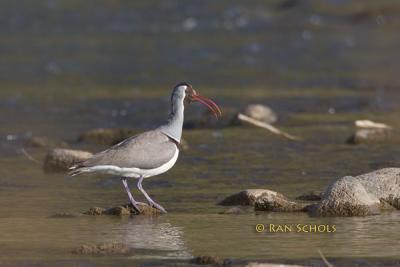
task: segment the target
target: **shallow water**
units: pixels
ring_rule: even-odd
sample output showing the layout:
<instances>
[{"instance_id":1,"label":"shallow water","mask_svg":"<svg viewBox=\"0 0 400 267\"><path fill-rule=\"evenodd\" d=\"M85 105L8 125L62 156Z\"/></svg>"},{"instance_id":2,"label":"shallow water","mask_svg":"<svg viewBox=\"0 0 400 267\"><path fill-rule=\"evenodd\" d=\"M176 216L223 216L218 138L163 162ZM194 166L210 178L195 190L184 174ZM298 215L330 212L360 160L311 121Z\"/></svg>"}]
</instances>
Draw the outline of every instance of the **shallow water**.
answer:
<instances>
[{"instance_id":1,"label":"shallow water","mask_svg":"<svg viewBox=\"0 0 400 267\"><path fill-rule=\"evenodd\" d=\"M20 2L2 1L0 31L1 50L0 79L0 262L9 263L73 260L83 265L91 261L102 265L141 263L148 264L157 259L184 259L203 254L240 259L300 259L319 258L318 248L329 258L395 258L399 256L399 211L363 218L314 218L298 213L255 213L250 209L243 215L219 215L224 208L215 204L226 196L246 188L268 188L292 197L314 190L322 190L331 180L346 175L356 175L380 168L400 166L400 148L397 143L354 146L346 145L345 141L352 132L354 119L365 118L385 122L399 129L398 63L395 56L399 42L397 15L381 7L400 8L396 1L382 1L379 6L368 0L363 8L351 1L306 2L284 10L276 0L268 4L250 0L246 6L238 2L208 1L180 4L176 1L153 1L143 4L120 1L98 3L75 1ZM93 206L108 207L127 202L127 198L118 179L104 176L68 177L63 174L44 174L41 167L21 153L24 138L33 135L68 141L72 147L99 151L105 147L75 143L78 135L86 130L99 127L133 127L140 131L154 127L163 121L167 113L170 87L181 79L190 80L198 91L216 100L225 110L236 109L255 102L269 105L281 115L278 127L302 138L300 142L288 141L259 129L234 127L226 128L187 130L183 134L191 148L180 155L177 165L166 174L144 181L144 187L170 212L164 216L125 218L104 217L50 218L53 214L82 212ZM72 255L70 250L82 244L92 244L111 241L122 242L135 249L133 256L92 258ZM257 223L270 224L335 224L336 233L255 233ZM197 119L204 109L195 103L186 110L187 119ZM47 149L24 147L34 159L42 160Z\"/></svg>"}]
</instances>

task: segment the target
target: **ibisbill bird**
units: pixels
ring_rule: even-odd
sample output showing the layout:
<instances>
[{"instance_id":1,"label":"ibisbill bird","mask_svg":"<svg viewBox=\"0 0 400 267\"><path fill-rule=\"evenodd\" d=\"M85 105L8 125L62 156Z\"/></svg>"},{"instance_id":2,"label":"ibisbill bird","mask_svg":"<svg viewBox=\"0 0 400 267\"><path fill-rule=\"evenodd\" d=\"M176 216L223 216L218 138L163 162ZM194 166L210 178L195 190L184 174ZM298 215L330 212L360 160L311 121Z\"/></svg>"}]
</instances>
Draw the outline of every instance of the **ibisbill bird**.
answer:
<instances>
[{"instance_id":1,"label":"ibisbill bird","mask_svg":"<svg viewBox=\"0 0 400 267\"><path fill-rule=\"evenodd\" d=\"M128 185L128 178L137 178L137 187L148 201L149 205L165 213L167 212L162 206L154 201L146 192L143 188L142 183L144 179L164 173L173 167L177 160L179 154L179 150L178 146L181 140L184 117L184 110L185 106L193 102L199 102L203 104L214 114L217 119L221 116L222 112L218 105L212 100L197 93L190 84L184 82L176 85L172 91L171 100L171 109L167 122L157 128L126 139L104 151L95 154L90 158L72 167L69 174L73 176L81 174L98 173L109 174L120 177L133 208L140 212L138 205L143 204L134 199Z\"/></svg>"}]
</instances>

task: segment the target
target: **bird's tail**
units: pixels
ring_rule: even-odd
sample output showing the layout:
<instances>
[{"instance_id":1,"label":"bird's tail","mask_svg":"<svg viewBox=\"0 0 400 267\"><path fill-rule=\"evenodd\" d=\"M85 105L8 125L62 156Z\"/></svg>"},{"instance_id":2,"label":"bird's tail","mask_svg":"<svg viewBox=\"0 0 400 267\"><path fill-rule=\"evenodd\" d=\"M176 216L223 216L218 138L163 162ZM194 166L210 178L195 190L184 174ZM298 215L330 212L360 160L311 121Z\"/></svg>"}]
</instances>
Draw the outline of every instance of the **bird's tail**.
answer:
<instances>
[{"instance_id":1,"label":"bird's tail","mask_svg":"<svg viewBox=\"0 0 400 267\"><path fill-rule=\"evenodd\" d=\"M73 176L79 175L81 174L90 172L90 168L86 167L78 166L80 165L77 165L73 166L69 168L70 172L69 171L68 175Z\"/></svg>"}]
</instances>

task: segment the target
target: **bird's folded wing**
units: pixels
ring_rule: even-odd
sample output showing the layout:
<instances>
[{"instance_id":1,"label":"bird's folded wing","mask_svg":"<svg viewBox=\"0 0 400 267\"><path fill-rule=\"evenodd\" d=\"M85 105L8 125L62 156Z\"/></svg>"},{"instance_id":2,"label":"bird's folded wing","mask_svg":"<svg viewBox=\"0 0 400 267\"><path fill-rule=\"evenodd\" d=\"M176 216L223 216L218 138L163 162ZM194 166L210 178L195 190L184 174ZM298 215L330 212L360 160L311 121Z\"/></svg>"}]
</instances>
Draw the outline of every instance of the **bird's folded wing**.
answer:
<instances>
[{"instance_id":1,"label":"bird's folded wing","mask_svg":"<svg viewBox=\"0 0 400 267\"><path fill-rule=\"evenodd\" d=\"M102 165L111 165L126 168L153 169L161 166L172 159L177 149L176 144L168 137L159 131L157 130L152 130L127 139L116 145L102 152L96 154L89 159L79 164L77 167L90 167Z\"/></svg>"}]
</instances>

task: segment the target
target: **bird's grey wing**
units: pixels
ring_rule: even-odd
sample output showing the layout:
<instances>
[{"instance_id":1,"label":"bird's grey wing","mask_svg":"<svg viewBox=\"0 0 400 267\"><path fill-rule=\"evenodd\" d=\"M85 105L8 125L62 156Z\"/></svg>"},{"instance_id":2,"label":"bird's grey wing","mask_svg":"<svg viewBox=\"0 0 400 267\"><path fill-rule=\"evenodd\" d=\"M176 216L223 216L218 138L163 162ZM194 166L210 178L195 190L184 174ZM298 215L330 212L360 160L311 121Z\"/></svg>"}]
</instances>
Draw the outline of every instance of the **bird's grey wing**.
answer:
<instances>
[{"instance_id":1,"label":"bird's grey wing","mask_svg":"<svg viewBox=\"0 0 400 267\"><path fill-rule=\"evenodd\" d=\"M143 169L151 169L159 167L172 159L177 149L176 144L168 137L159 131L155 130L153 131L149 131L127 139L116 145L102 152L96 154L87 160L78 165L80 167L89 167L101 165L111 165L120 167L131 168L133 167Z\"/></svg>"}]
</instances>

